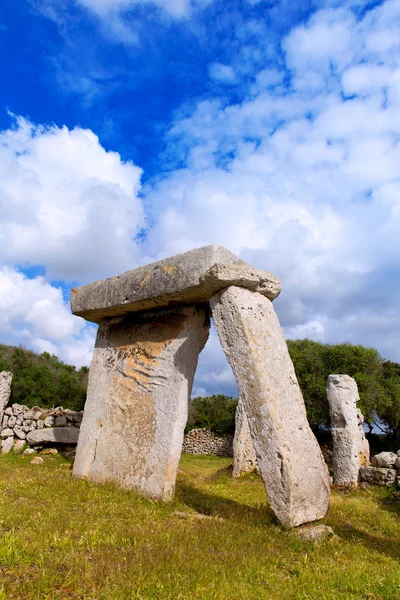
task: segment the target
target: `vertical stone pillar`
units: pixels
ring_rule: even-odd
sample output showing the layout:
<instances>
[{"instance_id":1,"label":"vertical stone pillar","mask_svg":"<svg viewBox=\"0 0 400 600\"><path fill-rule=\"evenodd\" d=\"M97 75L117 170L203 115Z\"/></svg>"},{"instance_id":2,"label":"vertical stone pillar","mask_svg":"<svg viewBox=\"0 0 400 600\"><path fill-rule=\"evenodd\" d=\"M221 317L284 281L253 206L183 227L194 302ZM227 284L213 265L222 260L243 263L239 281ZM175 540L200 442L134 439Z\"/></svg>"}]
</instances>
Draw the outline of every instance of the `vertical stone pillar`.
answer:
<instances>
[{"instance_id":1,"label":"vertical stone pillar","mask_svg":"<svg viewBox=\"0 0 400 600\"><path fill-rule=\"evenodd\" d=\"M237 287L231 286L213 296L211 303L215 325L224 350L236 378L247 417L260 471L265 485L271 508L283 525L289 527L323 518L328 510L330 494L330 483L328 471L318 444L308 424L304 403L284 337L270 300L256 292Z\"/></svg>"},{"instance_id":2,"label":"vertical stone pillar","mask_svg":"<svg viewBox=\"0 0 400 600\"><path fill-rule=\"evenodd\" d=\"M4 411L8 404L10 399L12 378L13 376L11 372L3 371L0 374L0 430L1 427Z\"/></svg>"},{"instance_id":3,"label":"vertical stone pillar","mask_svg":"<svg viewBox=\"0 0 400 600\"><path fill-rule=\"evenodd\" d=\"M172 498L188 412L188 404L199 353L203 348L208 336L209 322L207 310L200 306L190 306L134 314L105 321L100 324L90 371L87 399L77 449L73 473L75 477L89 479L96 482L113 481L127 488L134 489L148 496L167 500Z\"/></svg>"},{"instance_id":4,"label":"vertical stone pillar","mask_svg":"<svg viewBox=\"0 0 400 600\"><path fill-rule=\"evenodd\" d=\"M327 391L331 420L331 427L333 442L333 477L335 485L357 486L360 467L369 463L369 445L362 428L363 417L356 406L359 399L357 384L354 379L347 375L340 375L334 374L328 376L327 385Z\"/></svg>"},{"instance_id":5,"label":"vertical stone pillar","mask_svg":"<svg viewBox=\"0 0 400 600\"><path fill-rule=\"evenodd\" d=\"M244 404L240 396L235 416L235 433L233 443L233 451L234 459L232 477L239 477L244 474L251 472L257 468L257 460L251 436L247 417L243 405Z\"/></svg>"}]
</instances>

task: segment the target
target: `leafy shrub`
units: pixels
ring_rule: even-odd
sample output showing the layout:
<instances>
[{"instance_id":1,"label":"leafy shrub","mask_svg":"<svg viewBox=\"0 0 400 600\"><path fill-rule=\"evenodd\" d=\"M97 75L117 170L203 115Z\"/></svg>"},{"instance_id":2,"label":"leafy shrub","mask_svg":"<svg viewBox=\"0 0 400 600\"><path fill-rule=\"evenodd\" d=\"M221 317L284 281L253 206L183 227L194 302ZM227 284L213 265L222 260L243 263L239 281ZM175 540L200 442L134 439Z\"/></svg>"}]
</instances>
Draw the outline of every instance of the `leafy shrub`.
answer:
<instances>
[{"instance_id":1,"label":"leafy shrub","mask_svg":"<svg viewBox=\"0 0 400 600\"><path fill-rule=\"evenodd\" d=\"M208 397L197 397L192 400L189 412L189 417L187 427L187 431L196 428L208 428L219 434L230 433L234 433L235 425L235 413L238 400L221 394Z\"/></svg>"},{"instance_id":2,"label":"leafy shrub","mask_svg":"<svg viewBox=\"0 0 400 600\"><path fill-rule=\"evenodd\" d=\"M56 357L44 352L39 355L29 350L19 347L0 345L0 371L4 370L11 371L13 375L11 394L11 401L32 407L36 405L46 408L61 406L75 410L83 410L85 401L88 375L88 367L83 367L78 370L73 366L65 364Z\"/></svg>"}]
</instances>

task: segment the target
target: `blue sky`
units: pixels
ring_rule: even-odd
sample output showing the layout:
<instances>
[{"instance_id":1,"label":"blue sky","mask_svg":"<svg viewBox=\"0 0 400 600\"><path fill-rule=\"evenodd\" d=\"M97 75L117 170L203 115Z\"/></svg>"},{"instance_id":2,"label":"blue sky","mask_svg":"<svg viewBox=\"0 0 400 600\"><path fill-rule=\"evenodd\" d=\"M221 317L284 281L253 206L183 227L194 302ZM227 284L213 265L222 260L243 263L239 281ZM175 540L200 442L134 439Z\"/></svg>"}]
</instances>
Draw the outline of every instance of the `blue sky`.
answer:
<instances>
[{"instance_id":1,"label":"blue sky","mask_svg":"<svg viewBox=\"0 0 400 600\"><path fill-rule=\"evenodd\" d=\"M384 357L400 361L399 265L400 197L400 4L395 0L368 2L357 0L245 0L227 3L216 0L84 0L2 0L0 14L0 340L51 352L76 365L89 364L96 329L69 314L68 297L72 285L93 281L178 252L211 243L222 244L246 260L283 278L283 293L275 304L287 337L308 337L330 343L347 341L376 347ZM194 393L237 392L214 331L200 359Z\"/></svg>"}]
</instances>

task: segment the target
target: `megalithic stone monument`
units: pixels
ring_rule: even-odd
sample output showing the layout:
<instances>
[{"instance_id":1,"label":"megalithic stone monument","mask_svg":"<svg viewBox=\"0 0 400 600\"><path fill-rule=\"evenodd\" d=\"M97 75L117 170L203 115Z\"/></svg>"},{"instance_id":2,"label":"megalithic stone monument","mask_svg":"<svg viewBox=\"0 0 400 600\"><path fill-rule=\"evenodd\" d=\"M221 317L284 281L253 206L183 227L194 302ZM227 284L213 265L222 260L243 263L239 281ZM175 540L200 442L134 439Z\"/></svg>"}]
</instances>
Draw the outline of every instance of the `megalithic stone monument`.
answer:
<instances>
[{"instance_id":1,"label":"megalithic stone monument","mask_svg":"<svg viewBox=\"0 0 400 600\"><path fill-rule=\"evenodd\" d=\"M319 446L308 424L304 402L279 322L270 300L262 295L237 286L231 286L216 294L211 300L213 318L223 348L236 378L247 417L260 471L271 507L282 524L290 527L323 518L328 510L330 494L330 483L328 471Z\"/></svg>"},{"instance_id":2,"label":"megalithic stone monument","mask_svg":"<svg viewBox=\"0 0 400 600\"><path fill-rule=\"evenodd\" d=\"M285 526L292 526L321 518L326 514L329 502L329 478L319 447L307 423L304 404L282 334L270 302L282 291L280 281L268 272L255 269L222 247L207 246L127 272L122 275L71 290L71 307L73 313L100 324L90 372L87 398L72 475L94 481L113 481L155 498L170 499L173 494L193 378L199 354L207 339L210 301L219 336L238 383L262 475L272 508Z\"/></svg>"},{"instance_id":3,"label":"megalithic stone monument","mask_svg":"<svg viewBox=\"0 0 400 600\"><path fill-rule=\"evenodd\" d=\"M362 429L363 417L357 407L359 399L357 384L355 380L346 374L333 374L328 376L327 385L327 394L330 412L333 443L333 476L334 484L340 486L357 486L360 467L369 464L369 444Z\"/></svg>"},{"instance_id":4,"label":"megalithic stone monument","mask_svg":"<svg viewBox=\"0 0 400 600\"><path fill-rule=\"evenodd\" d=\"M13 377L12 373L7 371L1 371L0 374L0 427L3 417L4 411L8 404L10 399L12 379Z\"/></svg>"}]
</instances>

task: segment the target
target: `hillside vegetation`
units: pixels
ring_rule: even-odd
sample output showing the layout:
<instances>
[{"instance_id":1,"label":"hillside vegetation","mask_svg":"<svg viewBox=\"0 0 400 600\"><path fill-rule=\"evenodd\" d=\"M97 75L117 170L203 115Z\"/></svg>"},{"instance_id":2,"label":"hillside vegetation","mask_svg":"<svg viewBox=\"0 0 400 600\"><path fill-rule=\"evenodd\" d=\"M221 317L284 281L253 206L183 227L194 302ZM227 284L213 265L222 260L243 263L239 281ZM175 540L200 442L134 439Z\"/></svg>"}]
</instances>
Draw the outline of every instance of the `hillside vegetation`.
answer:
<instances>
[{"instance_id":1,"label":"hillside vegetation","mask_svg":"<svg viewBox=\"0 0 400 600\"><path fill-rule=\"evenodd\" d=\"M19 403L31 407L35 405L46 408L61 406L75 410L83 410L86 395L88 368L84 367L78 370L73 366L65 364L56 357L44 352L39 355L27 349L5 345L0 345L0 371L6 370L13 373L11 396L11 402Z\"/></svg>"},{"instance_id":2,"label":"hillside vegetation","mask_svg":"<svg viewBox=\"0 0 400 600\"><path fill-rule=\"evenodd\" d=\"M358 385L360 397L360 408L371 428L374 422L377 427L389 432L394 444L400 441L400 364L384 360L375 349L347 344L331 345L318 343L308 340L288 340L288 347L305 400L309 422L315 431L330 425L329 410L325 389L328 375L332 373L345 373L355 378ZM49 407L61 405L74 410L83 410L85 400L88 374L87 366L77 370L74 366L68 365L47 353L38 354L26 349L0 345L0 370L9 370L13 373L12 394L12 402ZM232 433L234 429L234 419L237 400L220 394L206 398L199 397L192 400L187 429L198 427L208 427L217 433Z\"/></svg>"},{"instance_id":3,"label":"hillside vegetation","mask_svg":"<svg viewBox=\"0 0 400 600\"><path fill-rule=\"evenodd\" d=\"M338 373L348 374L357 381L360 398L359 406L371 430L373 424L389 434L394 444L400 441L400 364L384 360L375 349L347 344L331 345L311 341L306 340L288 340L288 347L305 401L309 423L320 436L322 428L330 427L329 408L326 393L326 382L329 374ZM217 395L205 398L199 397L193 399L189 413L188 428L207 427L218 433L234 433L234 417L237 400L223 395Z\"/></svg>"},{"instance_id":4,"label":"hillside vegetation","mask_svg":"<svg viewBox=\"0 0 400 600\"><path fill-rule=\"evenodd\" d=\"M385 489L357 490L347 493L333 490L330 511L324 522L333 528L335 536L317 545L296 539L296 534L281 530L269 508L261 479L255 473L236 480L231 477L230 459L184 455L181 460L175 497L172 503L151 502L132 492L109 485L99 485L72 479L65 460L60 457L44 457L44 465L30 465L31 458L11 455L0 457L0 600L288 600L394 600L400 597L400 502L392 491Z\"/></svg>"}]
</instances>

